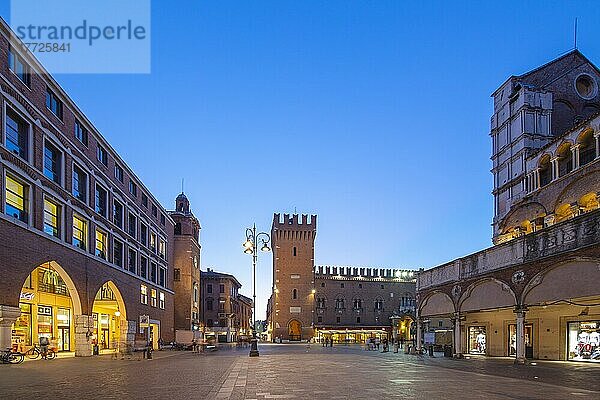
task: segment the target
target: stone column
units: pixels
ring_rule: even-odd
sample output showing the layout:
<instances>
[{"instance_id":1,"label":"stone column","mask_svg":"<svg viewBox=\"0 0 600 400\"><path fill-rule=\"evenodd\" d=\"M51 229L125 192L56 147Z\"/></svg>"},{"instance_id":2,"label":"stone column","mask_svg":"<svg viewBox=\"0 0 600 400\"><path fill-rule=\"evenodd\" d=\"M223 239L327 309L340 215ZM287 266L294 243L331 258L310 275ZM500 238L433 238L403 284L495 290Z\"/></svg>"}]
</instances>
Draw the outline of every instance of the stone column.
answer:
<instances>
[{"instance_id":1,"label":"stone column","mask_svg":"<svg viewBox=\"0 0 600 400\"><path fill-rule=\"evenodd\" d=\"M421 353L422 345L422 325L421 318L417 316L416 321L417 324L416 329L416 335L415 339L416 343L416 352L420 354Z\"/></svg>"},{"instance_id":2,"label":"stone column","mask_svg":"<svg viewBox=\"0 0 600 400\"><path fill-rule=\"evenodd\" d=\"M92 344L93 324L93 320L92 316L88 315L75 315L75 355L84 357L92 355Z\"/></svg>"},{"instance_id":3,"label":"stone column","mask_svg":"<svg viewBox=\"0 0 600 400\"><path fill-rule=\"evenodd\" d=\"M20 308L19 307L4 305L0 305L0 350L4 350L7 348L11 347L12 329L12 325L21 314Z\"/></svg>"},{"instance_id":4,"label":"stone column","mask_svg":"<svg viewBox=\"0 0 600 400\"><path fill-rule=\"evenodd\" d=\"M572 156L572 169L574 170L578 168L580 164L579 158L580 154L579 150L580 148L580 144L576 143L578 144L574 144L571 148Z\"/></svg>"},{"instance_id":5,"label":"stone column","mask_svg":"<svg viewBox=\"0 0 600 400\"><path fill-rule=\"evenodd\" d=\"M458 358L463 358L462 344L461 331L461 327L460 320L461 322L461 317L460 313L455 313L452 318L453 328L454 329L453 336L453 357Z\"/></svg>"},{"instance_id":6,"label":"stone column","mask_svg":"<svg viewBox=\"0 0 600 400\"><path fill-rule=\"evenodd\" d=\"M525 349L525 315L528 308L520 306L515 308L514 312L516 315L516 349L515 364L526 364Z\"/></svg>"},{"instance_id":7,"label":"stone column","mask_svg":"<svg viewBox=\"0 0 600 400\"><path fill-rule=\"evenodd\" d=\"M594 132L595 144L595 156L596 158L600 157L600 131L596 131Z\"/></svg>"},{"instance_id":8,"label":"stone column","mask_svg":"<svg viewBox=\"0 0 600 400\"><path fill-rule=\"evenodd\" d=\"M534 171L534 187L536 191L541 185L540 182L540 169L538 168L537 167Z\"/></svg>"},{"instance_id":9,"label":"stone column","mask_svg":"<svg viewBox=\"0 0 600 400\"><path fill-rule=\"evenodd\" d=\"M552 181L558 178L559 177L558 164L558 157L557 159L556 157L551 159Z\"/></svg>"}]
</instances>

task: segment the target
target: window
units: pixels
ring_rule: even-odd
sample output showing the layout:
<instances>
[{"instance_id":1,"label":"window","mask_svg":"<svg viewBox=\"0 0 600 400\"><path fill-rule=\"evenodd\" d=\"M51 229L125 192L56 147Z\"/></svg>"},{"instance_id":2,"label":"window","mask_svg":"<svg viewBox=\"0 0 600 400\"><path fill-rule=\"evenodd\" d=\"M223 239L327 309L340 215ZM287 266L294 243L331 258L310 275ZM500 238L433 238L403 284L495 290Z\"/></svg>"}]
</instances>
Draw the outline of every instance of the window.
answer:
<instances>
[{"instance_id":1,"label":"window","mask_svg":"<svg viewBox=\"0 0 600 400\"><path fill-rule=\"evenodd\" d=\"M208 327L212 327L213 325L213 320L211 319L207 319L207 325Z\"/></svg>"},{"instance_id":2,"label":"window","mask_svg":"<svg viewBox=\"0 0 600 400\"><path fill-rule=\"evenodd\" d=\"M181 277L180 276L180 269L176 268L174 270L174 281L180 281Z\"/></svg>"},{"instance_id":3,"label":"window","mask_svg":"<svg viewBox=\"0 0 600 400\"><path fill-rule=\"evenodd\" d=\"M220 284L219 287L219 293L225 293L225 286L224 284Z\"/></svg>"},{"instance_id":4,"label":"window","mask_svg":"<svg viewBox=\"0 0 600 400\"><path fill-rule=\"evenodd\" d=\"M161 214L161 219L160 217L161 225L163 225L164 226L166 222L166 218L164 214Z\"/></svg>"},{"instance_id":5,"label":"window","mask_svg":"<svg viewBox=\"0 0 600 400\"><path fill-rule=\"evenodd\" d=\"M128 231L129 235L135 238L136 237L137 229L137 220L135 216L130 212L128 218Z\"/></svg>"},{"instance_id":6,"label":"window","mask_svg":"<svg viewBox=\"0 0 600 400\"><path fill-rule=\"evenodd\" d=\"M297 256L297 248L295 247L293 247L293 255L294 257Z\"/></svg>"},{"instance_id":7,"label":"window","mask_svg":"<svg viewBox=\"0 0 600 400\"><path fill-rule=\"evenodd\" d=\"M113 263L119 267L123 267L123 243L120 241L115 239L113 242Z\"/></svg>"},{"instance_id":8,"label":"window","mask_svg":"<svg viewBox=\"0 0 600 400\"><path fill-rule=\"evenodd\" d=\"M152 251L156 253L157 248L156 245L157 237L155 233L153 232L151 232L150 235L150 247Z\"/></svg>"},{"instance_id":9,"label":"window","mask_svg":"<svg viewBox=\"0 0 600 400\"><path fill-rule=\"evenodd\" d=\"M140 300L142 304L148 304L147 286L145 285L141 285L140 288L141 297Z\"/></svg>"},{"instance_id":10,"label":"window","mask_svg":"<svg viewBox=\"0 0 600 400\"><path fill-rule=\"evenodd\" d=\"M59 98L58 98L54 92L47 88L46 95L46 107L57 117L62 120L63 116L63 105Z\"/></svg>"},{"instance_id":11,"label":"window","mask_svg":"<svg viewBox=\"0 0 600 400\"><path fill-rule=\"evenodd\" d=\"M439 328L443 327L443 322L444 321L440 320L438 322L438 327L441 327Z\"/></svg>"},{"instance_id":12,"label":"window","mask_svg":"<svg viewBox=\"0 0 600 400\"><path fill-rule=\"evenodd\" d=\"M124 172L122 167L118 165L115 165L115 178L119 180L119 181L123 183L124 181Z\"/></svg>"},{"instance_id":13,"label":"window","mask_svg":"<svg viewBox=\"0 0 600 400\"><path fill-rule=\"evenodd\" d=\"M197 306L198 298L198 287L197 283L194 283L193 286L194 290L193 292L193 296L194 306Z\"/></svg>"},{"instance_id":14,"label":"window","mask_svg":"<svg viewBox=\"0 0 600 400\"><path fill-rule=\"evenodd\" d=\"M8 61L10 70L15 73L22 82L29 87L31 86L31 70L29 66L19 54L15 52L13 48L9 46L8 55Z\"/></svg>"},{"instance_id":15,"label":"window","mask_svg":"<svg viewBox=\"0 0 600 400\"><path fill-rule=\"evenodd\" d=\"M156 307L157 305L157 293L156 289L151 289L151 305L152 307Z\"/></svg>"},{"instance_id":16,"label":"window","mask_svg":"<svg viewBox=\"0 0 600 400\"><path fill-rule=\"evenodd\" d=\"M292 299L294 300L298 299L298 293L297 289L294 288L292 291Z\"/></svg>"},{"instance_id":17,"label":"window","mask_svg":"<svg viewBox=\"0 0 600 400\"><path fill-rule=\"evenodd\" d=\"M181 235L181 223L176 223L174 227L174 234L177 235Z\"/></svg>"},{"instance_id":18,"label":"window","mask_svg":"<svg viewBox=\"0 0 600 400\"><path fill-rule=\"evenodd\" d=\"M160 268L159 271L159 285L165 287L166 269L164 268Z\"/></svg>"},{"instance_id":19,"label":"window","mask_svg":"<svg viewBox=\"0 0 600 400\"><path fill-rule=\"evenodd\" d=\"M86 146L88 145L88 132L79 121L76 120L74 126L74 132L75 138L79 140L80 142Z\"/></svg>"},{"instance_id":20,"label":"window","mask_svg":"<svg viewBox=\"0 0 600 400\"><path fill-rule=\"evenodd\" d=\"M87 222L74 214L73 219L73 232L72 243L77 247L84 250L86 249L87 239Z\"/></svg>"},{"instance_id":21,"label":"window","mask_svg":"<svg viewBox=\"0 0 600 400\"><path fill-rule=\"evenodd\" d=\"M345 286L345 284L343 283L341 283L341 288L344 288Z\"/></svg>"},{"instance_id":22,"label":"window","mask_svg":"<svg viewBox=\"0 0 600 400\"><path fill-rule=\"evenodd\" d=\"M155 217L157 217L157 209L156 205L153 204L152 207L152 215Z\"/></svg>"},{"instance_id":23,"label":"window","mask_svg":"<svg viewBox=\"0 0 600 400\"><path fill-rule=\"evenodd\" d=\"M161 309L165 309L165 294L162 292L160 292L159 295L159 308Z\"/></svg>"},{"instance_id":24,"label":"window","mask_svg":"<svg viewBox=\"0 0 600 400\"><path fill-rule=\"evenodd\" d=\"M153 262L151 264L150 276L150 280L155 283L156 283L157 279L157 264Z\"/></svg>"},{"instance_id":25,"label":"window","mask_svg":"<svg viewBox=\"0 0 600 400\"><path fill-rule=\"evenodd\" d=\"M380 286L381 289L384 289L384 285L382 283Z\"/></svg>"},{"instance_id":26,"label":"window","mask_svg":"<svg viewBox=\"0 0 600 400\"><path fill-rule=\"evenodd\" d=\"M206 303L206 307L208 311L212 311L213 309L213 300L211 299L207 299Z\"/></svg>"},{"instance_id":27,"label":"window","mask_svg":"<svg viewBox=\"0 0 600 400\"><path fill-rule=\"evenodd\" d=\"M147 273L148 265L148 261L146 257L142 256L140 258L140 276L145 279L146 279L148 275Z\"/></svg>"},{"instance_id":28,"label":"window","mask_svg":"<svg viewBox=\"0 0 600 400\"><path fill-rule=\"evenodd\" d=\"M340 316L336 317L336 323L338 323L339 325L341 318L339 317Z\"/></svg>"},{"instance_id":29,"label":"window","mask_svg":"<svg viewBox=\"0 0 600 400\"><path fill-rule=\"evenodd\" d=\"M50 143L46 142L44 146L44 175L51 180L58 184L62 183L61 182L61 154L59 150L54 146Z\"/></svg>"},{"instance_id":30,"label":"window","mask_svg":"<svg viewBox=\"0 0 600 400\"><path fill-rule=\"evenodd\" d=\"M208 284L207 287L207 293L212 293L212 284Z\"/></svg>"},{"instance_id":31,"label":"window","mask_svg":"<svg viewBox=\"0 0 600 400\"><path fill-rule=\"evenodd\" d=\"M101 258L106 260L106 250L107 234L99 230L96 230L96 238L95 255Z\"/></svg>"},{"instance_id":32,"label":"window","mask_svg":"<svg viewBox=\"0 0 600 400\"><path fill-rule=\"evenodd\" d=\"M129 182L129 192L135 197L137 197L137 186L131 179Z\"/></svg>"},{"instance_id":33,"label":"window","mask_svg":"<svg viewBox=\"0 0 600 400\"><path fill-rule=\"evenodd\" d=\"M8 175L7 174L6 178L5 199L6 197L5 207L6 214L10 215L19 220L26 223L28 222L29 198L28 199L29 192L29 188L15 179Z\"/></svg>"},{"instance_id":34,"label":"window","mask_svg":"<svg viewBox=\"0 0 600 400\"><path fill-rule=\"evenodd\" d=\"M148 226L143 223L140 223L140 242L145 246L147 246L148 242Z\"/></svg>"},{"instance_id":35,"label":"window","mask_svg":"<svg viewBox=\"0 0 600 400\"><path fill-rule=\"evenodd\" d=\"M317 298L317 308L322 309L326 308L325 307L326 302L325 298Z\"/></svg>"},{"instance_id":36,"label":"window","mask_svg":"<svg viewBox=\"0 0 600 400\"><path fill-rule=\"evenodd\" d=\"M130 272L135 273L137 268L136 267L137 255L135 251L129 248L128 253L128 268Z\"/></svg>"},{"instance_id":37,"label":"window","mask_svg":"<svg viewBox=\"0 0 600 400\"><path fill-rule=\"evenodd\" d=\"M362 288L362 283L359 283L359 288Z\"/></svg>"},{"instance_id":38,"label":"window","mask_svg":"<svg viewBox=\"0 0 600 400\"><path fill-rule=\"evenodd\" d=\"M321 323L323 322L323 317L322 316L318 316L318 322Z\"/></svg>"},{"instance_id":39,"label":"window","mask_svg":"<svg viewBox=\"0 0 600 400\"><path fill-rule=\"evenodd\" d=\"M375 310L378 311L382 311L383 309L383 301L379 299L378 298L375 302Z\"/></svg>"},{"instance_id":40,"label":"window","mask_svg":"<svg viewBox=\"0 0 600 400\"><path fill-rule=\"evenodd\" d=\"M6 145L8 150L25 160L29 160L28 154L29 146L29 124L9 108L6 109Z\"/></svg>"},{"instance_id":41,"label":"window","mask_svg":"<svg viewBox=\"0 0 600 400\"><path fill-rule=\"evenodd\" d=\"M335 308L338 310L341 310L345 308L344 299L342 298L337 298L336 300L336 304Z\"/></svg>"},{"instance_id":42,"label":"window","mask_svg":"<svg viewBox=\"0 0 600 400\"><path fill-rule=\"evenodd\" d=\"M356 317L356 323L361 323L361 317Z\"/></svg>"},{"instance_id":43,"label":"window","mask_svg":"<svg viewBox=\"0 0 600 400\"><path fill-rule=\"evenodd\" d=\"M106 150L98 143L97 146L97 158L103 165L107 166L108 164L108 154Z\"/></svg>"},{"instance_id":44,"label":"window","mask_svg":"<svg viewBox=\"0 0 600 400\"><path fill-rule=\"evenodd\" d=\"M96 184L95 199L95 210L96 212L104 217L106 217L107 209L107 200L108 194L106 190L100 186Z\"/></svg>"},{"instance_id":45,"label":"window","mask_svg":"<svg viewBox=\"0 0 600 400\"><path fill-rule=\"evenodd\" d=\"M321 285L321 287L325 287L326 286L324 282L322 282Z\"/></svg>"},{"instance_id":46,"label":"window","mask_svg":"<svg viewBox=\"0 0 600 400\"><path fill-rule=\"evenodd\" d=\"M118 201L114 199L113 200L113 223L120 228L123 228L123 205Z\"/></svg>"},{"instance_id":47,"label":"window","mask_svg":"<svg viewBox=\"0 0 600 400\"><path fill-rule=\"evenodd\" d=\"M54 202L48 199L44 199L44 232L55 237L60 238L60 207Z\"/></svg>"},{"instance_id":48,"label":"window","mask_svg":"<svg viewBox=\"0 0 600 400\"><path fill-rule=\"evenodd\" d=\"M225 300L221 298L219 300L219 308L218 306L219 311L223 312L225 309Z\"/></svg>"},{"instance_id":49,"label":"window","mask_svg":"<svg viewBox=\"0 0 600 400\"><path fill-rule=\"evenodd\" d=\"M148 208L148 196L144 193L142 193L141 197L141 201L142 205L146 208Z\"/></svg>"},{"instance_id":50,"label":"window","mask_svg":"<svg viewBox=\"0 0 600 400\"><path fill-rule=\"evenodd\" d=\"M77 165L73 165L73 173L72 186L73 184L72 192L73 196L83 202L87 202L87 175Z\"/></svg>"},{"instance_id":51,"label":"window","mask_svg":"<svg viewBox=\"0 0 600 400\"><path fill-rule=\"evenodd\" d=\"M166 245L165 241L161 239L159 242L159 256L164 259L166 258Z\"/></svg>"},{"instance_id":52,"label":"window","mask_svg":"<svg viewBox=\"0 0 600 400\"><path fill-rule=\"evenodd\" d=\"M356 310L361 310L362 308L362 300L360 299L354 299L354 303L353 308Z\"/></svg>"}]
</instances>

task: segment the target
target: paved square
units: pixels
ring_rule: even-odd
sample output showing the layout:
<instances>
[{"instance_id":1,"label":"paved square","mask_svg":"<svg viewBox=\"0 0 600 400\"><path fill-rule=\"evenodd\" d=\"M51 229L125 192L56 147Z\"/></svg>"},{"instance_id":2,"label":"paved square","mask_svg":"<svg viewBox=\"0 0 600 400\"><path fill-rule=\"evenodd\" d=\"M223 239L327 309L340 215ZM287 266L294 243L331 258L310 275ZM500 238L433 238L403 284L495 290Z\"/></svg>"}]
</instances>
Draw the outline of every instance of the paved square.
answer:
<instances>
[{"instance_id":1,"label":"paved square","mask_svg":"<svg viewBox=\"0 0 600 400\"><path fill-rule=\"evenodd\" d=\"M535 366L514 366L510 360L486 359L458 360L366 351L357 346L338 346L326 349L319 345L277 345L261 344L261 357L248 358L248 350L226 347L216 352L201 354L168 351L156 352L154 360L115 360L108 357L58 359L50 361L30 361L16 366L0 365L0 399L36 398L55 399L105 398L110 399L374 399L398 398L403 399L541 399L600 398L600 393L595 384L600 365L540 362Z\"/></svg>"}]
</instances>

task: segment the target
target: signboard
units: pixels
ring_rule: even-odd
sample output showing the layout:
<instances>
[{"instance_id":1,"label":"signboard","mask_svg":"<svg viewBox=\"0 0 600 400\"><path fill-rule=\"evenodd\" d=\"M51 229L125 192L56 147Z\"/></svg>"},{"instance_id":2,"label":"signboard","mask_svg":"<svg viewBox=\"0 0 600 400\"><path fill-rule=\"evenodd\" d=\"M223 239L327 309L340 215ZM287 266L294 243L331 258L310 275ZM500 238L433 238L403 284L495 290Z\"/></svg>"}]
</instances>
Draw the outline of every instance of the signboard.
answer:
<instances>
[{"instance_id":1,"label":"signboard","mask_svg":"<svg viewBox=\"0 0 600 400\"><path fill-rule=\"evenodd\" d=\"M140 315L139 318L139 324L140 328L150 327L149 326L149 316L147 315Z\"/></svg>"},{"instance_id":2,"label":"signboard","mask_svg":"<svg viewBox=\"0 0 600 400\"><path fill-rule=\"evenodd\" d=\"M427 344L434 344L435 342L435 332L427 332L425 333L424 334L424 343Z\"/></svg>"},{"instance_id":3,"label":"signboard","mask_svg":"<svg viewBox=\"0 0 600 400\"><path fill-rule=\"evenodd\" d=\"M27 292L21 292L20 295L20 300L31 301L34 299L35 293Z\"/></svg>"}]
</instances>

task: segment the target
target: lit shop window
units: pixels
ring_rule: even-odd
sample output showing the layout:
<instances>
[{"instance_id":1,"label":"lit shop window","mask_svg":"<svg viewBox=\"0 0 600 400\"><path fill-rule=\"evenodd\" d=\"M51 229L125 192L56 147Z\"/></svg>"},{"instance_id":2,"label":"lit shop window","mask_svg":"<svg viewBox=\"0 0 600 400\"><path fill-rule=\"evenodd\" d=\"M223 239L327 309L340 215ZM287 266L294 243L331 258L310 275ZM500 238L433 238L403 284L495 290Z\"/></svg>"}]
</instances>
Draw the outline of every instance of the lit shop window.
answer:
<instances>
[{"instance_id":1,"label":"lit shop window","mask_svg":"<svg viewBox=\"0 0 600 400\"><path fill-rule=\"evenodd\" d=\"M157 291L155 289L151 289L151 305L152 307L156 307L157 305Z\"/></svg>"},{"instance_id":2,"label":"lit shop window","mask_svg":"<svg viewBox=\"0 0 600 400\"><path fill-rule=\"evenodd\" d=\"M44 231L48 234L56 237L60 237L60 207L55 203L47 199L44 199Z\"/></svg>"},{"instance_id":3,"label":"lit shop window","mask_svg":"<svg viewBox=\"0 0 600 400\"><path fill-rule=\"evenodd\" d=\"M87 222L77 216L73 216L73 245L81 249L85 250L87 246L86 247L87 241Z\"/></svg>"},{"instance_id":4,"label":"lit shop window","mask_svg":"<svg viewBox=\"0 0 600 400\"><path fill-rule=\"evenodd\" d=\"M6 180L5 196L6 200L6 214L10 215L25 223L28 223L28 213L29 205L28 194L29 188L11 177L7 175Z\"/></svg>"},{"instance_id":5,"label":"lit shop window","mask_svg":"<svg viewBox=\"0 0 600 400\"><path fill-rule=\"evenodd\" d=\"M165 294L162 292L160 292L159 295L159 308L161 309L165 309Z\"/></svg>"}]
</instances>

